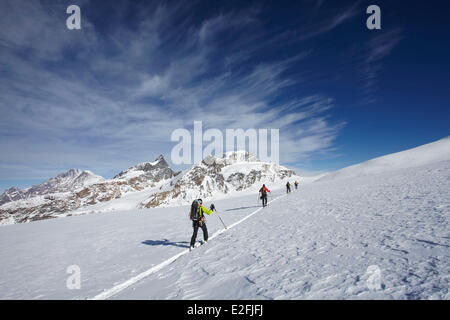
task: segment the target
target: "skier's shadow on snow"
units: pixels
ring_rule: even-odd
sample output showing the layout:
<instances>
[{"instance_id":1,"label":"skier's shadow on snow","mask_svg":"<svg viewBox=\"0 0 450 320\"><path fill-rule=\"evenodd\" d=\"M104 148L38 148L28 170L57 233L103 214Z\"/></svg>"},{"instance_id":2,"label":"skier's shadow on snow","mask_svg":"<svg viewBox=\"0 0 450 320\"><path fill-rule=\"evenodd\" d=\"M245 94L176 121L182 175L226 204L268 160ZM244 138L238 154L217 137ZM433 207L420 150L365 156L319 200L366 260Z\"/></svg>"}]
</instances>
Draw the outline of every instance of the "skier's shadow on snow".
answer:
<instances>
[{"instance_id":1,"label":"skier's shadow on snow","mask_svg":"<svg viewBox=\"0 0 450 320\"><path fill-rule=\"evenodd\" d=\"M186 241L171 242L167 239L162 239L164 240L146 240L141 243L144 244L154 246L162 245L165 246L175 246L185 248L189 248L188 242Z\"/></svg>"},{"instance_id":2,"label":"skier's shadow on snow","mask_svg":"<svg viewBox=\"0 0 450 320\"><path fill-rule=\"evenodd\" d=\"M229 211L240 210L252 208L260 207L262 206L258 205L256 206L251 206L243 207L228 209L224 211Z\"/></svg>"}]
</instances>

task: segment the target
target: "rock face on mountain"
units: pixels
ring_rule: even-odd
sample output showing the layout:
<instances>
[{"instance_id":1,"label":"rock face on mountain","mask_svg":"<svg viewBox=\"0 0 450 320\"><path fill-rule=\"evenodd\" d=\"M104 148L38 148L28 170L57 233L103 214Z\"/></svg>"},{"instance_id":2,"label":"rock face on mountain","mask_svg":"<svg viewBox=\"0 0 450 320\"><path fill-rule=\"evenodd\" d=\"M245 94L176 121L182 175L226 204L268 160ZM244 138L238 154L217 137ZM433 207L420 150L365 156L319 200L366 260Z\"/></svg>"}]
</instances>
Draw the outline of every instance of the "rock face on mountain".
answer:
<instances>
[{"instance_id":1,"label":"rock face on mountain","mask_svg":"<svg viewBox=\"0 0 450 320\"><path fill-rule=\"evenodd\" d=\"M250 153L245 151L225 153L221 158L209 156L186 172L178 177L171 181L170 185L165 188L167 190L153 194L145 201L140 204L140 208L148 208L166 205L186 204L191 202L194 198L207 198L216 195L226 194L239 191L265 183L275 182L296 174L293 170L271 163L262 162Z\"/></svg>"},{"instance_id":2,"label":"rock face on mountain","mask_svg":"<svg viewBox=\"0 0 450 320\"><path fill-rule=\"evenodd\" d=\"M178 175L168 165L163 156L159 156L153 163L141 163L122 172L112 179L106 180L87 171L71 170L36 186L23 190L12 188L6 191L2 196L5 202L0 206L0 223L6 220L10 223L18 223L51 218L63 213L86 206L119 198L125 193L139 191L152 187L164 180L169 180Z\"/></svg>"},{"instance_id":3,"label":"rock face on mountain","mask_svg":"<svg viewBox=\"0 0 450 320\"><path fill-rule=\"evenodd\" d=\"M169 166L161 154L154 162L150 163L141 163L128 169L125 171L123 171L114 177L114 180L127 181L132 185L134 189L138 190L142 190L145 188L154 186L155 183L164 180L169 179L175 176L176 174Z\"/></svg>"},{"instance_id":4,"label":"rock face on mountain","mask_svg":"<svg viewBox=\"0 0 450 320\"><path fill-rule=\"evenodd\" d=\"M10 187L12 188L7 189L4 193L0 195L0 206L4 204L5 203L14 201L19 200L24 198L24 192L21 190L15 187Z\"/></svg>"}]
</instances>

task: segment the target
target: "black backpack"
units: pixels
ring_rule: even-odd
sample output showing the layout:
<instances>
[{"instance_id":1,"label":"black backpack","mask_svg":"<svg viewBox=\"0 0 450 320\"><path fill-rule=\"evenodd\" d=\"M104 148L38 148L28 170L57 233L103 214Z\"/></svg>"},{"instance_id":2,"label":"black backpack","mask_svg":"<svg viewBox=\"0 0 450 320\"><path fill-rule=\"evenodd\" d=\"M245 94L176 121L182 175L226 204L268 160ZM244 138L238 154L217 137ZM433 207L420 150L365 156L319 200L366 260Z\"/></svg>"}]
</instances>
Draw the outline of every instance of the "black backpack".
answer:
<instances>
[{"instance_id":1,"label":"black backpack","mask_svg":"<svg viewBox=\"0 0 450 320\"><path fill-rule=\"evenodd\" d=\"M191 205L190 218L191 220L196 221L200 221L200 219L201 219L199 210L200 206L198 200L194 200Z\"/></svg>"},{"instance_id":2,"label":"black backpack","mask_svg":"<svg viewBox=\"0 0 450 320\"><path fill-rule=\"evenodd\" d=\"M263 186L260 190L261 196L262 197L263 197L267 196L267 192Z\"/></svg>"}]
</instances>

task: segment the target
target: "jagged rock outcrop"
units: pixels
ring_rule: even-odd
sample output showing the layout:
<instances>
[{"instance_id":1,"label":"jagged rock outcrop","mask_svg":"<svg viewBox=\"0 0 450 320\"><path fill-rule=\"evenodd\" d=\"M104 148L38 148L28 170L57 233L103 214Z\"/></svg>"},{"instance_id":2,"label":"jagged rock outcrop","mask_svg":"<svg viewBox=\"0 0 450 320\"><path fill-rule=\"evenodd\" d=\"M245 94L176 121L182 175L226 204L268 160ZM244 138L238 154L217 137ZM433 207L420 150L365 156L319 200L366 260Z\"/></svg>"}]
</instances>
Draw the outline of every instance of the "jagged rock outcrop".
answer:
<instances>
[{"instance_id":1,"label":"jagged rock outcrop","mask_svg":"<svg viewBox=\"0 0 450 320\"><path fill-rule=\"evenodd\" d=\"M8 188L5 192L0 195L0 205L2 205L9 202L20 200L24 198L24 192L21 190L15 187Z\"/></svg>"}]
</instances>

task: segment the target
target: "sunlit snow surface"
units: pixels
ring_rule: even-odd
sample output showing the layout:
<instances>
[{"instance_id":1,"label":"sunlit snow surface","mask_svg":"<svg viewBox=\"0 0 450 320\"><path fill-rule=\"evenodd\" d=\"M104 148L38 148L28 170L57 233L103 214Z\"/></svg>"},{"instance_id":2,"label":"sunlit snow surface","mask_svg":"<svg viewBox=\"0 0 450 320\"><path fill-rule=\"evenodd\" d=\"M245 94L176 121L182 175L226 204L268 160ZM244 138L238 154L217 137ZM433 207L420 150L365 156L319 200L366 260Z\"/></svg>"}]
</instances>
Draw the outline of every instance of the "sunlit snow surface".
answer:
<instances>
[{"instance_id":1,"label":"sunlit snow surface","mask_svg":"<svg viewBox=\"0 0 450 320\"><path fill-rule=\"evenodd\" d=\"M207 218L207 224L212 240L187 253L192 230L187 206L99 213L0 227L0 299L85 299L97 297L103 293L111 299L449 299L450 249L450 160L438 160L412 167L397 166L372 174L356 174L304 184L287 196L282 185L274 191L268 207L261 209L256 193L214 201L221 218L229 226L254 213L247 219L222 232L223 226L215 214ZM70 290L65 286L69 275L66 271L71 264L81 268L81 290ZM162 268L137 281L130 281L157 266ZM173 256L178 258L167 264ZM200 231L197 240L203 239Z\"/></svg>"},{"instance_id":2,"label":"sunlit snow surface","mask_svg":"<svg viewBox=\"0 0 450 320\"><path fill-rule=\"evenodd\" d=\"M359 178L343 183L319 183L306 185L299 190L275 202L242 224L178 260L157 274L134 285L114 297L121 299L360 299L449 299L450 243L449 219L450 209L450 161L435 165L376 176ZM375 271L379 272L377 284Z\"/></svg>"}]
</instances>

